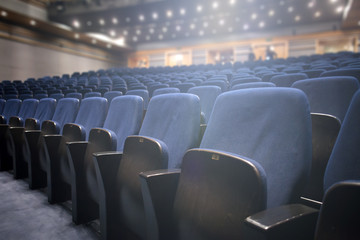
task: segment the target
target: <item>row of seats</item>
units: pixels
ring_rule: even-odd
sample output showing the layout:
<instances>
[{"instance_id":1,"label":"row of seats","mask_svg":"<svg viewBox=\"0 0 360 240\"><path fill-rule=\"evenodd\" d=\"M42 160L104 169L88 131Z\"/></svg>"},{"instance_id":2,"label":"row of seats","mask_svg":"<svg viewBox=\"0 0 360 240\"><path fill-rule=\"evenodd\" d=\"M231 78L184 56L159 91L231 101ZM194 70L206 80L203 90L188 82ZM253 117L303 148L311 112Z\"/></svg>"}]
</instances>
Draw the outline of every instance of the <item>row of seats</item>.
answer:
<instances>
[{"instance_id":1,"label":"row of seats","mask_svg":"<svg viewBox=\"0 0 360 240\"><path fill-rule=\"evenodd\" d=\"M114 98L108 108L106 99L99 97L87 98L80 101L72 98L58 100L53 116L38 120L25 120L25 127L9 127L11 134L5 135L8 154L13 157L14 176L19 178L30 177L30 188L47 187L48 202L55 203L72 200L73 221L78 224L100 218L101 238L106 239L127 238L129 233L142 239L236 239L244 237L248 239L306 239L314 236L318 210L298 204L301 197L323 200L324 192L330 189L324 200L324 206L333 206L340 196L334 193L356 187L358 183L341 183L332 187L338 181L358 179L357 168L358 151L355 146L360 135L356 126L360 96L358 79L353 77L323 77L308 79L299 79L287 87L275 87L274 83L259 81L247 82L250 88L223 92L220 86L199 86L188 89L189 95L167 87L154 90L143 120L144 99L137 96L122 96ZM325 236L324 230L337 219L323 217L335 207L322 207L316 234L317 240ZM254 67L251 71L258 73L266 68ZM35 116L41 103L55 100L41 98ZM22 129L18 139L12 129ZM278 75L290 75L301 68L285 70L291 73ZM207 123L206 128L200 129L200 123ZM335 229L334 237L342 231ZM2 149L0 163L4 160ZM255 86L268 83L266 87ZM22 152L23 158L19 157L18 152ZM342 161L349 162L345 167Z\"/></svg>"}]
</instances>

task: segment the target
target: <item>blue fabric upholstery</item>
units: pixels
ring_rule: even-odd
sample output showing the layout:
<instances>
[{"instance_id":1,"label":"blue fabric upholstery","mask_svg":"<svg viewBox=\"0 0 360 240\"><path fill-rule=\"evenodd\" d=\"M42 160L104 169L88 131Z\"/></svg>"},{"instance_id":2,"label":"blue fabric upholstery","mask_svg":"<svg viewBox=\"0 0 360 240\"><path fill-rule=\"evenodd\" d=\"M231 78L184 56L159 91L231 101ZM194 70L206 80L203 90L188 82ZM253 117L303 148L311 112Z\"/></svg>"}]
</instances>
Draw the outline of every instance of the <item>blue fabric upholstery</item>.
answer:
<instances>
[{"instance_id":1,"label":"blue fabric upholstery","mask_svg":"<svg viewBox=\"0 0 360 240\"><path fill-rule=\"evenodd\" d=\"M85 93L84 98L95 97L101 97L101 93L99 92L87 92L89 93Z\"/></svg>"},{"instance_id":2,"label":"blue fabric upholstery","mask_svg":"<svg viewBox=\"0 0 360 240\"><path fill-rule=\"evenodd\" d=\"M221 94L217 99L200 147L234 153L251 159L259 163L265 170L267 181L267 207L273 207L295 201L300 195L310 171L312 154L311 123L309 105L305 94L299 90L287 88L259 88L233 91Z\"/></svg>"},{"instance_id":3,"label":"blue fabric upholstery","mask_svg":"<svg viewBox=\"0 0 360 240\"><path fill-rule=\"evenodd\" d=\"M0 99L0 115L2 113L5 105L6 101L5 99Z\"/></svg>"},{"instance_id":4,"label":"blue fabric upholstery","mask_svg":"<svg viewBox=\"0 0 360 240\"><path fill-rule=\"evenodd\" d=\"M210 117L215 101L218 95L222 94L221 88L217 86L199 86L188 89L188 93L189 93L197 95L200 99L201 110L204 114L205 118L205 122L207 122Z\"/></svg>"},{"instance_id":5,"label":"blue fabric upholstery","mask_svg":"<svg viewBox=\"0 0 360 240\"><path fill-rule=\"evenodd\" d=\"M307 79L308 77L306 74L302 73L292 73L294 74L289 74L279 75L273 76L270 80L270 82L272 82L278 87L289 87L295 82L299 80Z\"/></svg>"},{"instance_id":6,"label":"blue fabric upholstery","mask_svg":"<svg viewBox=\"0 0 360 240\"><path fill-rule=\"evenodd\" d=\"M52 119L57 103L55 99L51 98L44 98L40 100L38 106L34 115L34 119L37 119L40 125L44 120L48 120ZM39 127L40 129L40 126Z\"/></svg>"},{"instance_id":7,"label":"blue fabric upholstery","mask_svg":"<svg viewBox=\"0 0 360 240\"><path fill-rule=\"evenodd\" d=\"M107 99L109 104L110 104L112 100L116 97L121 96L123 95L121 91L109 91L105 93L104 94L104 98L106 98Z\"/></svg>"},{"instance_id":8,"label":"blue fabric upholstery","mask_svg":"<svg viewBox=\"0 0 360 240\"><path fill-rule=\"evenodd\" d=\"M150 101L139 135L155 138L164 142L167 146L169 158L168 163L168 168L177 168L181 166L181 161L185 151L196 146L197 145L200 125L200 101L198 97L192 94L176 93L164 94L156 96Z\"/></svg>"},{"instance_id":9,"label":"blue fabric upholstery","mask_svg":"<svg viewBox=\"0 0 360 240\"><path fill-rule=\"evenodd\" d=\"M73 93L68 93L64 96L67 98L75 98L79 100L82 100L82 94L77 92L71 92Z\"/></svg>"},{"instance_id":10,"label":"blue fabric upholstery","mask_svg":"<svg viewBox=\"0 0 360 240\"><path fill-rule=\"evenodd\" d=\"M163 94L172 93L178 93L181 91L177 88L173 87L170 87L166 88L161 88L154 90L152 97Z\"/></svg>"},{"instance_id":11,"label":"blue fabric upholstery","mask_svg":"<svg viewBox=\"0 0 360 240\"><path fill-rule=\"evenodd\" d=\"M58 132L60 132L65 124L68 123L74 122L75 119L78 112L79 106L80 104L78 99L72 98L64 98L59 100L57 105L53 116L52 121L56 122L58 130Z\"/></svg>"},{"instance_id":12,"label":"blue fabric upholstery","mask_svg":"<svg viewBox=\"0 0 360 240\"><path fill-rule=\"evenodd\" d=\"M136 95L142 97L144 102L144 109L146 110L148 106L149 100L149 92L147 90L143 89L138 89L134 90L130 90L126 92L126 95Z\"/></svg>"},{"instance_id":13,"label":"blue fabric upholstery","mask_svg":"<svg viewBox=\"0 0 360 240\"><path fill-rule=\"evenodd\" d=\"M62 98L64 98L64 94L60 93L54 93L52 94L48 97L53 98L57 100L58 100Z\"/></svg>"},{"instance_id":14,"label":"blue fabric upholstery","mask_svg":"<svg viewBox=\"0 0 360 240\"><path fill-rule=\"evenodd\" d=\"M35 99L25 99L22 103L22 104L19 111L18 115L23 124L26 119L29 118L33 117L36 111L37 107L39 103L39 101Z\"/></svg>"},{"instance_id":15,"label":"blue fabric upholstery","mask_svg":"<svg viewBox=\"0 0 360 240\"><path fill-rule=\"evenodd\" d=\"M316 78L305 80L301 80L296 82L291 86L304 91L308 98L310 105L311 112L318 113L323 113L332 115L339 118L341 122L344 118L354 93L358 90L360 86L356 78L352 77L324 77L320 78Z\"/></svg>"},{"instance_id":16,"label":"blue fabric upholstery","mask_svg":"<svg viewBox=\"0 0 360 240\"><path fill-rule=\"evenodd\" d=\"M98 127L102 127L104 123L106 116L108 108L108 103L106 98L98 97L90 97L83 99L80 105L79 111L75 120L74 123L82 126L85 132L86 139L88 138L90 130L93 128Z\"/></svg>"},{"instance_id":17,"label":"blue fabric upholstery","mask_svg":"<svg viewBox=\"0 0 360 240\"><path fill-rule=\"evenodd\" d=\"M232 86L231 90L236 90L250 88L254 88L271 87L275 87L277 86L273 83L269 82L250 82L252 83L247 83L237 84Z\"/></svg>"},{"instance_id":18,"label":"blue fabric upholstery","mask_svg":"<svg viewBox=\"0 0 360 240\"><path fill-rule=\"evenodd\" d=\"M231 86L233 86L237 84L247 83L260 82L262 81L262 79L257 77L242 77L240 78L235 78L231 80Z\"/></svg>"},{"instance_id":19,"label":"blue fabric upholstery","mask_svg":"<svg viewBox=\"0 0 360 240\"><path fill-rule=\"evenodd\" d=\"M360 140L360 90L354 94L354 95L350 105L347 113L342 124L338 137L335 144L326 169L324 179L324 192L328 189L334 184L340 181L349 180L360 180L360 150L359 146Z\"/></svg>"},{"instance_id":20,"label":"blue fabric upholstery","mask_svg":"<svg viewBox=\"0 0 360 240\"><path fill-rule=\"evenodd\" d=\"M356 68L352 69L340 69L323 72L320 76L322 77L333 76L352 76L358 79L359 82L360 80L360 68Z\"/></svg>"},{"instance_id":21,"label":"blue fabric upholstery","mask_svg":"<svg viewBox=\"0 0 360 240\"><path fill-rule=\"evenodd\" d=\"M6 101L2 115L4 118L4 123L8 123L10 117L13 116L17 116L22 103L21 100L17 99L10 99Z\"/></svg>"}]
</instances>

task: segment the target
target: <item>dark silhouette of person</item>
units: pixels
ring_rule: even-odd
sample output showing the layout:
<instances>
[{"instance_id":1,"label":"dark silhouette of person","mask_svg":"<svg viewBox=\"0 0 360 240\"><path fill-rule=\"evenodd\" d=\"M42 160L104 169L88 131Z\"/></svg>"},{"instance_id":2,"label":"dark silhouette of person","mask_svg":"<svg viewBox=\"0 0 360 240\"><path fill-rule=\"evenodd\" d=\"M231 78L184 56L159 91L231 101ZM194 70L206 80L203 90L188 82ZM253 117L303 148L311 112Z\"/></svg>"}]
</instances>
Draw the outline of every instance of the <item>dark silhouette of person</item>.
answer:
<instances>
[{"instance_id":1,"label":"dark silhouette of person","mask_svg":"<svg viewBox=\"0 0 360 240\"><path fill-rule=\"evenodd\" d=\"M266 53L266 60L272 60L276 58L277 56L276 52L272 51L274 50L269 46L267 46Z\"/></svg>"},{"instance_id":2,"label":"dark silhouette of person","mask_svg":"<svg viewBox=\"0 0 360 240\"><path fill-rule=\"evenodd\" d=\"M248 61L252 61L250 62L255 61L255 53L254 55L253 50L250 46L250 48L249 51L250 49L248 57Z\"/></svg>"}]
</instances>

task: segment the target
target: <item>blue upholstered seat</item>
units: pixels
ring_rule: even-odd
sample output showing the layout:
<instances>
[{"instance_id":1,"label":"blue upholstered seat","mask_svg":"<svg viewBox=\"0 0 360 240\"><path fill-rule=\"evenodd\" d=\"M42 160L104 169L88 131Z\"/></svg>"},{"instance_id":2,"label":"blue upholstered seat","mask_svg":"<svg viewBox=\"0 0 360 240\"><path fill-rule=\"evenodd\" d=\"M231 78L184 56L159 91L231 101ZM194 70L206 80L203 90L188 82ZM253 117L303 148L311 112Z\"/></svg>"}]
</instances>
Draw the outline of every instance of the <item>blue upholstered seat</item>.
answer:
<instances>
[{"instance_id":1,"label":"blue upholstered seat","mask_svg":"<svg viewBox=\"0 0 360 240\"><path fill-rule=\"evenodd\" d=\"M354 95L346 115L343 121L338 137L336 141L331 155L325 172L324 181L324 192L328 189L334 184L340 181L351 180L360 180L360 148L357 146L360 141L360 128L359 124L360 118L360 91L357 91Z\"/></svg>"},{"instance_id":2,"label":"blue upholstered seat","mask_svg":"<svg viewBox=\"0 0 360 240\"><path fill-rule=\"evenodd\" d=\"M339 69L327 71L322 73L320 76L320 77L337 76L352 76L358 79L359 82L360 80L360 68L342 68L344 69Z\"/></svg>"},{"instance_id":3,"label":"blue upholstered seat","mask_svg":"<svg viewBox=\"0 0 360 240\"><path fill-rule=\"evenodd\" d=\"M57 100L58 100L62 98L64 98L64 94L60 93L54 93L52 94L48 97L53 98Z\"/></svg>"},{"instance_id":4,"label":"blue upholstered seat","mask_svg":"<svg viewBox=\"0 0 360 240\"><path fill-rule=\"evenodd\" d=\"M204 119L206 124L209 119L215 102L217 96L221 94L221 88L217 86L199 86L188 89L188 93L189 93L197 95L200 99L201 110L204 115Z\"/></svg>"},{"instance_id":5,"label":"blue upholstered seat","mask_svg":"<svg viewBox=\"0 0 360 240\"><path fill-rule=\"evenodd\" d=\"M135 135L139 132L143 115L143 99L139 96L129 95L114 98L110 106L103 128L93 128L90 133L88 142L72 142L68 143L68 157L71 165L72 189L72 203L73 221L78 224L90 221L99 217L98 204L99 193L98 184L96 177L93 159L93 152L116 151L123 151L125 139L130 135Z\"/></svg>"},{"instance_id":6,"label":"blue upholstered seat","mask_svg":"<svg viewBox=\"0 0 360 240\"><path fill-rule=\"evenodd\" d=\"M123 95L121 91L109 91L104 93L104 98L106 98L107 99L109 104L110 104L113 99L114 98L120 96L122 96Z\"/></svg>"},{"instance_id":7,"label":"blue upholstered seat","mask_svg":"<svg viewBox=\"0 0 360 240\"><path fill-rule=\"evenodd\" d=\"M277 86L273 83L269 82L251 82L249 83L245 83L237 84L232 86L231 90L236 90L250 88L254 88L271 87L275 87Z\"/></svg>"},{"instance_id":8,"label":"blue upholstered seat","mask_svg":"<svg viewBox=\"0 0 360 240\"><path fill-rule=\"evenodd\" d=\"M349 105L354 94L360 87L359 83L356 78L352 77L323 77L321 78L314 78L305 80L301 80L294 83L292 87L304 91L308 98L310 105L311 112L318 113L323 113L332 115L339 118L341 122L344 118L347 111Z\"/></svg>"},{"instance_id":9,"label":"blue upholstered seat","mask_svg":"<svg viewBox=\"0 0 360 240\"><path fill-rule=\"evenodd\" d=\"M70 92L72 93L68 93L64 96L67 98L75 98L81 101L82 99L82 94L77 92Z\"/></svg>"},{"instance_id":10,"label":"blue upholstered seat","mask_svg":"<svg viewBox=\"0 0 360 240\"><path fill-rule=\"evenodd\" d=\"M2 114L2 112L3 112L6 101L5 99L0 99L0 114Z\"/></svg>"},{"instance_id":11,"label":"blue upholstered seat","mask_svg":"<svg viewBox=\"0 0 360 240\"><path fill-rule=\"evenodd\" d=\"M277 87L291 87L291 85L295 82L299 80L307 79L309 77L305 74L303 73L292 73L294 74L289 74L279 75L273 76L270 80L270 82L274 83Z\"/></svg>"},{"instance_id":12,"label":"blue upholstered seat","mask_svg":"<svg viewBox=\"0 0 360 240\"><path fill-rule=\"evenodd\" d=\"M13 116L17 116L19 110L21 106L22 101L18 99L8 99L5 104L4 109L1 116L0 117L1 120L0 121L1 124L5 124L8 123L10 117Z\"/></svg>"},{"instance_id":13,"label":"blue upholstered seat","mask_svg":"<svg viewBox=\"0 0 360 240\"><path fill-rule=\"evenodd\" d=\"M241 239L243 228L243 220L248 216L261 210L297 201L307 180L311 164L311 123L309 107L305 94L298 90L287 88L259 88L231 91L220 95L216 100L213 111L199 149L189 150L184 157L180 175L178 171L169 172L159 171L142 173L142 190L147 217L148 235L152 239Z\"/></svg>"},{"instance_id":14,"label":"blue upholstered seat","mask_svg":"<svg viewBox=\"0 0 360 240\"><path fill-rule=\"evenodd\" d=\"M261 78L255 77L240 77L232 79L230 83L231 83L231 86L233 86L237 84L247 83L260 82L262 81Z\"/></svg>"},{"instance_id":15,"label":"blue upholstered seat","mask_svg":"<svg viewBox=\"0 0 360 240\"><path fill-rule=\"evenodd\" d=\"M178 93L181 91L177 88L173 87L170 87L166 88L162 88L154 90L152 97L153 95L153 97L158 95L170 93Z\"/></svg>"},{"instance_id":16,"label":"blue upholstered seat","mask_svg":"<svg viewBox=\"0 0 360 240\"><path fill-rule=\"evenodd\" d=\"M146 111L149 101L149 92L147 90L143 89L137 89L135 90L130 90L126 92L126 95L136 95L142 97L144 102L144 108Z\"/></svg>"},{"instance_id":17,"label":"blue upholstered seat","mask_svg":"<svg viewBox=\"0 0 360 240\"><path fill-rule=\"evenodd\" d=\"M85 98L94 97L101 97L101 93L99 92L88 92L84 94L84 100Z\"/></svg>"},{"instance_id":18,"label":"blue upholstered seat","mask_svg":"<svg viewBox=\"0 0 360 240\"><path fill-rule=\"evenodd\" d=\"M108 108L108 104L107 99L100 97L90 97L82 100L75 121L72 123L66 123L63 128L62 135L48 135L44 136L45 143L46 161L50 165L47 169L48 178L52 179L48 183L48 200L52 203L65 201L71 198L70 190L71 182L71 176L69 162L67 155L67 151L66 142L73 141L83 141L88 139L90 130L94 128L103 126L106 116Z\"/></svg>"},{"instance_id":19,"label":"blue upholstered seat","mask_svg":"<svg viewBox=\"0 0 360 240\"><path fill-rule=\"evenodd\" d=\"M119 154L97 154L95 167L100 185L100 193L105 193L99 196L100 208L101 233L105 239L112 239L118 236L120 228L114 227L119 224L130 230L138 236L145 237L145 216L143 210L140 183L138 176L140 172L148 170L163 169L180 167L181 163L182 157L186 150L197 146L200 129L200 105L199 98L193 94L175 93L164 94L153 97L150 102L138 136L131 136L126 139L122 156ZM109 165L104 165L105 162L113 163ZM110 209L118 209L115 211Z\"/></svg>"}]
</instances>

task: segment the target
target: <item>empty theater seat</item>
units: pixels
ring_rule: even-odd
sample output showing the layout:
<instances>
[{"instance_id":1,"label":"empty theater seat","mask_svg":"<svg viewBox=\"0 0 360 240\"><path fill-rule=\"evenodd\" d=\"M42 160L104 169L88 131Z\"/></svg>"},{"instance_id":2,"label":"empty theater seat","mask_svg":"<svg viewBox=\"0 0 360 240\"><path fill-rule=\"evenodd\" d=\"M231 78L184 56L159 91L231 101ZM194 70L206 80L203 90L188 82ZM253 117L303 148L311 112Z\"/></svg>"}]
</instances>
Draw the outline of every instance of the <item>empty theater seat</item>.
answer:
<instances>
[{"instance_id":1,"label":"empty theater seat","mask_svg":"<svg viewBox=\"0 0 360 240\"><path fill-rule=\"evenodd\" d=\"M277 86L273 83L269 82L249 82L251 83L247 83L237 84L232 86L231 90L236 90L250 88L271 87L275 87Z\"/></svg>"},{"instance_id":2,"label":"empty theater seat","mask_svg":"<svg viewBox=\"0 0 360 240\"><path fill-rule=\"evenodd\" d=\"M79 100L72 98L65 98L59 100L56 107L55 111L51 120L46 120L42 122L41 126L41 130L29 130L25 131L26 144L29 151L24 157L28 163L29 171L29 188L34 189L47 186L47 171L48 165L45 154L44 147L44 142L43 135L52 134L59 134L62 128L65 123L73 122L75 119L78 111L79 105Z\"/></svg>"},{"instance_id":3,"label":"empty theater seat","mask_svg":"<svg viewBox=\"0 0 360 240\"><path fill-rule=\"evenodd\" d=\"M153 239L242 239L243 231L243 220L250 215L265 209L298 201L310 170L311 158L311 123L309 107L305 94L298 90L287 88L259 88L226 92L217 98L212 114L199 149L190 150L185 154L181 171L155 171L141 174L141 183L147 222L147 237Z\"/></svg>"},{"instance_id":4,"label":"empty theater seat","mask_svg":"<svg viewBox=\"0 0 360 240\"><path fill-rule=\"evenodd\" d=\"M68 156L70 164L71 173L72 205L72 209L73 221L78 224L87 222L99 218L99 207L98 205L99 193L93 160L93 153L97 152L112 151L123 151L125 139L130 135L134 135L138 134L143 116L143 101L141 97L128 95L115 98L111 103L103 128L95 128L90 131L89 142L68 142Z\"/></svg>"},{"instance_id":5,"label":"empty theater seat","mask_svg":"<svg viewBox=\"0 0 360 240\"><path fill-rule=\"evenodd\" d=\"M302 73L292 73L294 74L289 74L279 75L273 76L270 80L270 82L274 83L277 87L291 87L291 85L295 82L299 80L307 79L308 78L306 74Z\"/></svg>"},{"instance_id":6,"label":"empty theater seat","mask_svg":"<svg viewBox=\"0 0 360 240\"><path fill-rule=\"evenodd\" d=\"M131 136L126 139L124 147L123 154L119 153L108 154L104 153L100 153L96 154L95 168L99 185L99 195L100 217L101 235L103 239L115 239L125 232L129 231L143 239L145 238L146 220L144 213L140 185L140 181L138 174L143 171L159 169L171 169L181 166L182 157L186 150L197 146L198 142L200 126L200 107L199 98L192 94L176 93L160 95L153 97L150 103L138 136ZM120 223L122 227L120 230L119 225Z\"/></svg>"},{"instance_id":7,"label":"empty theater seat","mask_svg":"<svg viewBox=\"0 0 360 240\"><path fill-rule=\"evenodd\" d=\"M2 113L0 116L0 124L7 124L11 116L17 116L19 110L21 106L22 101L18 99L10 99L6 101L3 112Z\"/></svg>"},{"instance_id":8,"label":"empty theater seat","mask_svg":"<svg viewBox=\"0 0 360 240\"><path fill-rule=\"evenodd\" d=\"M102 127L107 114L108 106L107 99L100 97L90 97L82 100L80 107L75 120L73 123L66 123L62 130L62 134L52 135L44 135L45 149L46 156L48 183L47 181L48 192L48 201L51 203L62 202L71 199L71 176L69 162L67 155L67 151L66 142L75 141L83 141L88 139L90 130L96 127Z\"/></svg>"}]
</instances>

